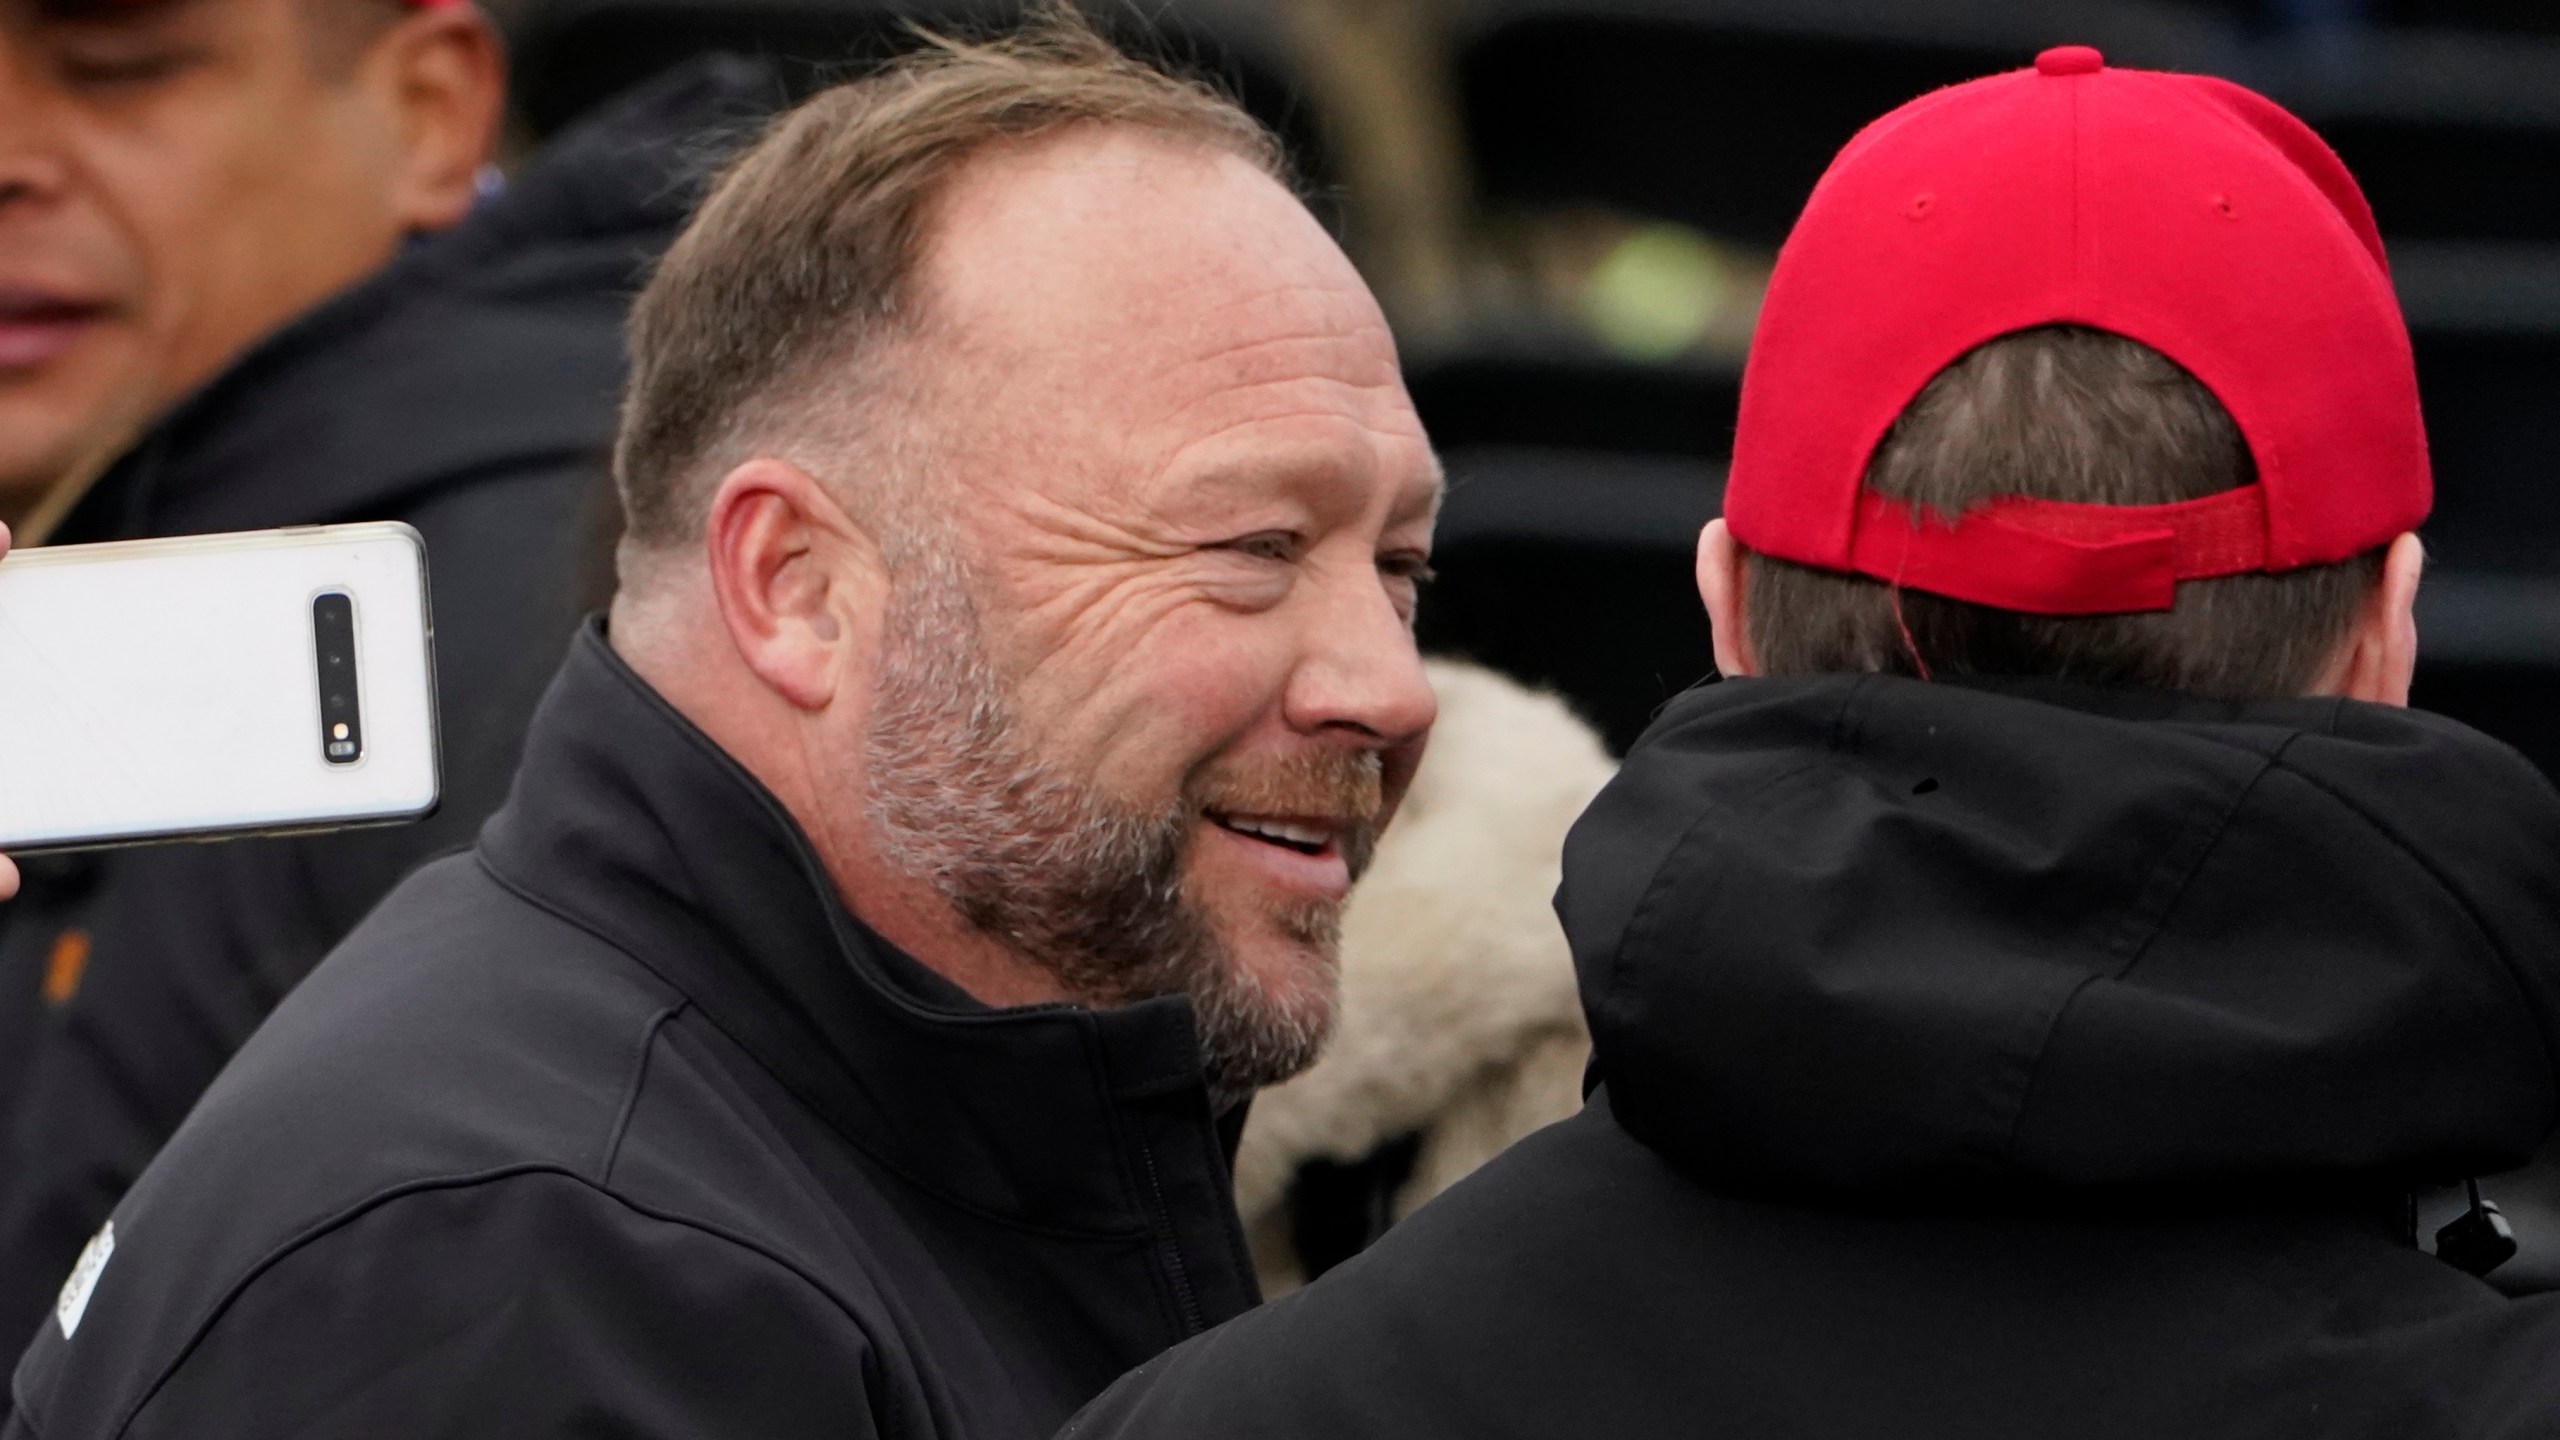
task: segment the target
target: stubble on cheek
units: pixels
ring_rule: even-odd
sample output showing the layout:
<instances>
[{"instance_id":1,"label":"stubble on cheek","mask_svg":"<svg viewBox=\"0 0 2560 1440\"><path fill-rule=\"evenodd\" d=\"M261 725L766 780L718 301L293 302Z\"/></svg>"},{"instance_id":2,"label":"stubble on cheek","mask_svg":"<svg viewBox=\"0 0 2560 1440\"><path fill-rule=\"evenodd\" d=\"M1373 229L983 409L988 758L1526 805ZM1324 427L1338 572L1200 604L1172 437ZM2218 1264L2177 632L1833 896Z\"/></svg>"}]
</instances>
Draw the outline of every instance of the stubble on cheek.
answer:
<instances>
[{"instance_id":1,"label":"stubble on cheek","mask_svg":"<svg viewBox=\"0 0 2560 1440\"><path fill-rule=\"evenodd\" d=\"M1084 1004L1109 1007L1168 993L1193 1000L1205 1072L1215 1099L1224 1105L1311 1065L1331 1032L1338 995L1339 901L1271 896L1250 886L1204 895L1194 852L1210 811L1326 818L1353 876L1366 868L1384 812L1380 757L1332 745L1274 758L1212 760L1166 788L1172 798L1151 806L1112 793L1043 756L975 622L964 581L948 571L914 577L892 607L890 654L869 740L870 816L886 856L938 890L964 920L1050 972Z\"/></svg>"}]
</instances>

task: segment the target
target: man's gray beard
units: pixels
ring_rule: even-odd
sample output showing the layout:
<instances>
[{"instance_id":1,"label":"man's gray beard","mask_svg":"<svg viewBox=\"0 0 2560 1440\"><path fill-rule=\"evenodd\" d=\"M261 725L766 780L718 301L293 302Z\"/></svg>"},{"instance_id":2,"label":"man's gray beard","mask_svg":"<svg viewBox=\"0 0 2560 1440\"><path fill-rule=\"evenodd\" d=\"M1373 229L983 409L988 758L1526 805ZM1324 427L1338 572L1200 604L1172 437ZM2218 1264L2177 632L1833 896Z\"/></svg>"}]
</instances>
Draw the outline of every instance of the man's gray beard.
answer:
<instances>
[{"instance_id":1,"label":"man's gray beard","mask_svg":"<svg viewBox=\"0 0 2560 1440\"><path fill-rule=\"evenodd\" d=\"M1221 1109L1312 1065L1331 1033L1338 989L1339 904L1300 903L1271 916L1283 934L1327 959L1321 984L1279 994L1241 966L1183 889L1184 852L1198 808L1187 795L1154 813L1135 812L1037 760L989 658L965 582L947 557L913 563L900 578L885 620L882 669L866 744L870 817L885 861L932 886L966 922L1048 971L1081 1003L1106 1007L1173 992L1191 996L1212 1098ZM1351 837L1344 847L1356 873L1366 859L1366 837Z\"/></svg>"}]
</instances>

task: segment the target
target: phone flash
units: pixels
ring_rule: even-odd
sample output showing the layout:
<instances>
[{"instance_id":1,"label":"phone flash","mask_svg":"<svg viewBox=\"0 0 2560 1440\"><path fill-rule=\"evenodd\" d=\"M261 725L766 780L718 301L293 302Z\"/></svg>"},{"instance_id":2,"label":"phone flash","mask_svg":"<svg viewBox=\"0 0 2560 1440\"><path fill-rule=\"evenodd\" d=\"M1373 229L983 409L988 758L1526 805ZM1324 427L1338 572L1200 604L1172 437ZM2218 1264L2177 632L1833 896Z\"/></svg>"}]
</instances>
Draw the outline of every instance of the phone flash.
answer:
<instances>
[{"instance_id":1,"label":"phone flash","mask_svg":"<svg viewBox=\"0 0 2560 1440\"><path fill-rule=\"evenodd\" d=\"M333 724L331 733L334 739L343 740L347 739L349 734L349 727L344 721Z\"/></svg>"}]
</instances>

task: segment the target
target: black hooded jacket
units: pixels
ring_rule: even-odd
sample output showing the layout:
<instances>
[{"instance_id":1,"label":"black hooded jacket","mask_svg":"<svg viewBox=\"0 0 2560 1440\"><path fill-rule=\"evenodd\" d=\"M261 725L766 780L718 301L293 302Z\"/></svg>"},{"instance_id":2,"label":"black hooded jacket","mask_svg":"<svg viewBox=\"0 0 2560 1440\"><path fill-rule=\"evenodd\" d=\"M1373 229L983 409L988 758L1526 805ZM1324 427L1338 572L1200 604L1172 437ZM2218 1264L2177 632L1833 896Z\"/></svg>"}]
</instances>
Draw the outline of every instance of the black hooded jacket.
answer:
<instances>
[{"instance_id":1,"label":"black hooded jacket","mask_svg":"<svg viewBox=\"0 0 2560 1440\"><path fill-rule=\"evenodd\" d=\"M2411 1189L2521 1164L2560 1117L2560 798L2512 751L2437 717L2329 700L2229 706L2141 694L1845 678L1727 682L1677 700L1572 832L1558 904L1581 976L1598 1088L1583 1114L1526 1140L1317 1283L1146 1366L1068 1429L1079 1440L1185 1436L1606 1436L1931 1437L2548 1436L2560 1433L2560 1299L2512 1300L2410 1243Z\"/></svg>"},{"instance_id":2,"label":"black hooded jacket","mask_svg":"<svg viewBox=\"0 0 2560 1440\"><path fill-rule=\"evenodd\" d=\"M845 909L801 833L771 795L630 673L591 628L579 640L533 727L515 792L471 854L433 863L406 882L277 1010L114 1213L107 1257L42 1326L16 1375L4 1440L613 1435L656 1437L1041 1437L1127 1368L1255 1300L1187 1001L1175 996L1102 1013L1061 1005L990 1011L864 929Z\"/></svg>"},{"instance_id":3,"label":"black hooded jacket","mask_svg":"<svg viewBox=\"0 0 2560 1440\"><path fill-rule=\"evenodd\" d=\"M225 1062L274 1005L405 871L427 855L463 844L503 797L525 724L590 598L581 571L604 558L613 503L605 471L623 366L621 320L630 295L685 213L703 131L753 115L775 91L763 69L729 61L670 78L568 137L457 230L419 244L379 275L317 308L252 351L171 414L92 488L53 539L74 542L356 520L403 519L425 536L437 633L444 791L439 815L415 826L304 838L177 846L30 860L22 898L0 909L0 1334L12 1353L34 1329L85 1241Z\"/></svg>"}]
</instances>

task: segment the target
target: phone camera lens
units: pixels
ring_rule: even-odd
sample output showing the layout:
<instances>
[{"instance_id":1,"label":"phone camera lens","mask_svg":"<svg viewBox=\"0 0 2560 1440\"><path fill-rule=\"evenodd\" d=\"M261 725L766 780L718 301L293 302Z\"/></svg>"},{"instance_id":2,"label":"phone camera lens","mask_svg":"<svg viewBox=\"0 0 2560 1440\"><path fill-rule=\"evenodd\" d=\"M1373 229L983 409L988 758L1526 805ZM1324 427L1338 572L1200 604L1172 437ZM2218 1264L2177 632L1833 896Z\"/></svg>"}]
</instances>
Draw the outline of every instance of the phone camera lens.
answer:
<instances>
[{"instance_id":1,"label":"phone camera lens","mask_svg":"<svg viewBox=\"0 0 2560 1440\"><path fill-rule=\"evenodd\" d=\"M359 684L354 673L354 636L351 598L340 591L315 596L311 608L321 708L321 752L334 765L352 765L361 759L364 749L358 697Z\"/></svg>"}]
</instances>

